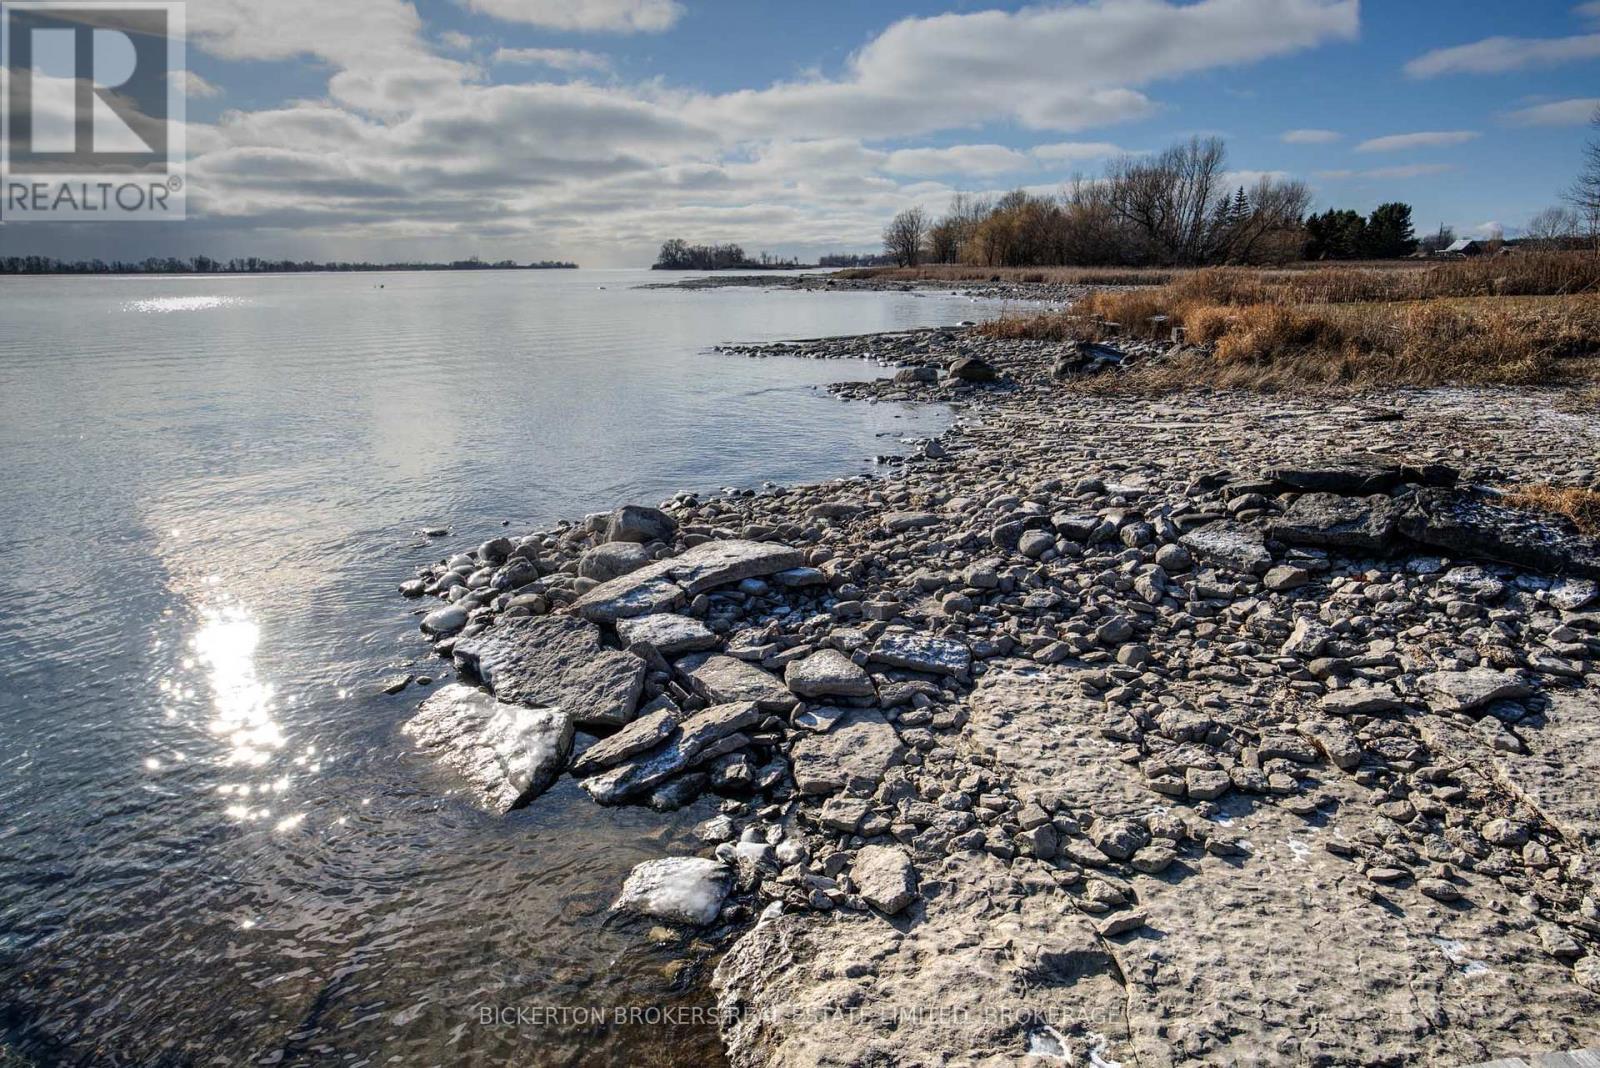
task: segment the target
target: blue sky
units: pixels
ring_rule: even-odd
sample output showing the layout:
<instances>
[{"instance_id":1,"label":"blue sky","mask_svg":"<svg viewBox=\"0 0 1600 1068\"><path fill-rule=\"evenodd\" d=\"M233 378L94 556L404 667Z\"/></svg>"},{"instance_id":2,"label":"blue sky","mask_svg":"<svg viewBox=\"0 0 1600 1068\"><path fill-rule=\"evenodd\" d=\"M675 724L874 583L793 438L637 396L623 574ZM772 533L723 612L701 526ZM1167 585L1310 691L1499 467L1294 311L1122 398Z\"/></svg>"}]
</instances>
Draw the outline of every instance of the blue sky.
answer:
<instances>
[{"instance_id":1,"label":"blue sky","mask_svg":"<svg viewBox=\"0 0 1600 1068\"><path fill-rule=\"evenodd\" d=\"M1054 190L1075 171L1095 175L1113 153L1154 150L1195 133L1224 136L1240 181L1268 172L1307 180L1319 205L1369 209L1391 198L1415 204L1418 227L1516 231L1572 181L1600 92L1600 0L1367 0L1106 0L1055 4L652 0L190 0L191 221L179 227L9 226L0 229L0 250L76 255L189 254L330 257L562 257L601 267L645 263L668 236L803 254L873 248L884 218L913 203L939 213L955 191Z\"/></svg>"}]
</instances>

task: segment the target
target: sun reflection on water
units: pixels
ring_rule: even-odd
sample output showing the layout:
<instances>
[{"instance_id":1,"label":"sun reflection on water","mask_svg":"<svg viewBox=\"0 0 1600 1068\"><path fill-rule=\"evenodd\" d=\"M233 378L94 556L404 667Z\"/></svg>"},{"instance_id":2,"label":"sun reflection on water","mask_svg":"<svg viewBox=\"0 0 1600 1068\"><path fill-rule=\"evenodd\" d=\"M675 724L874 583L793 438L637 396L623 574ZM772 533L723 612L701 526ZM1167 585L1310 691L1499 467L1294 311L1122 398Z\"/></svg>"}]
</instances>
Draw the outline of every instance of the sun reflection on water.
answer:
<instances>
[{"instance_id":1,"label":"sun reflection on water","mask_svg":"<svg viewBox=\"0 0 1600 1068\"><path fill-rule=\"evenodd\" d=\"M231 746L227 763L263 767L285 743L285 738L274 716L274 689L259 678L254 659L260 636L259 626L239 606L202 611L202 624L192 640L192 648L208 673L212 692L213 717L208 728Z\"/></svg>"}]
</instances>

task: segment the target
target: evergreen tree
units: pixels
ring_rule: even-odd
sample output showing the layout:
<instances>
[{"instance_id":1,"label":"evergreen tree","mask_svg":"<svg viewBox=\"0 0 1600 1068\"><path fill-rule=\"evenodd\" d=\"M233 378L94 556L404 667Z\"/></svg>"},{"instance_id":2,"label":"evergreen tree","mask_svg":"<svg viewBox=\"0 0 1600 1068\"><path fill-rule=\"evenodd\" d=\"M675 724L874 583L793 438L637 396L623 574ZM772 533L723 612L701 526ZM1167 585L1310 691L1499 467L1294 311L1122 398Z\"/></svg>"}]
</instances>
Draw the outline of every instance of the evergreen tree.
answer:
<instances>
[{"instance_id":1,"label":"evergreen tree","mask_svg":"<svg viewBox=\"0 0 1600 1068\"><path fill-rule=\"evenodd\" d=\"M1381 205L1373 211L1367 221L1363 254L1370 258L1386 259L1403 258L1415 252L1418 244L1413 227L1411 206L1403 203L1393 202Z\"/></svg>"}]
</instances>

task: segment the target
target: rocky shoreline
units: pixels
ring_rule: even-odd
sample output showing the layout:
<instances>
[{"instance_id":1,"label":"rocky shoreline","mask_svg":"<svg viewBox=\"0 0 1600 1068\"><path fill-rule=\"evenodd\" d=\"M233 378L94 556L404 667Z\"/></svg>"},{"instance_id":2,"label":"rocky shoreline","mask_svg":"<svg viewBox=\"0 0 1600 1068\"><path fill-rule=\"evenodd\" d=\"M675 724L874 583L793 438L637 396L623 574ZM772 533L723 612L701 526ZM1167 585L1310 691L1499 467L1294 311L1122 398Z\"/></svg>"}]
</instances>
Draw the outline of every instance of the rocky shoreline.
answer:
<instances>
[{"instance_id":1,"label":"rocky shoreline","mask_svg":"<svg viewBox=\"0 0 1600 1068\"><path fill-rule=\"evenodd\" d=\"M974 299L999 300L1064 305L1081 298L1095 286L1044 282L1019 282L1006 280L997 274L986 281L956 281L937 279L844 278L833 272L778 276L756 275L717 275L641 285L641 289L676 289L703 291L733 287L746 288L753 287L814 292L928 292L953 293Z\"/></svg>"},{"instance_id":2,"label":"rocky shoreline","mask_svg":"<svg viewBox=\"0 0 1600 1068\"><path fill-rule=\"evenodd\" d=\"M725 355L879 359L893 376L834 388L844 399L949 403L959 422L878 479L673 498L657 508L629 506L450 556L400 587L408 597L432 598L421 625L462 678L430 695L406 729L419 748L452 765L492 811L527 803L567 773L597 802L675 808L711 792L721 809L698 829L706 854L641 864L620 891L617 907L734 936L713 977L732 1064L1452 1064L1600 1043L1600 549L1554 518L1504 508L1493 487L1523 480L1594 486L1600 421L1563 413L1548 392L1431 390L1331 399L1212 394L1106 399L1072 389L1062 375L1120 361L1049 343L1000 342L957 328L727 349Z\"/></svg>"}]
</instances>

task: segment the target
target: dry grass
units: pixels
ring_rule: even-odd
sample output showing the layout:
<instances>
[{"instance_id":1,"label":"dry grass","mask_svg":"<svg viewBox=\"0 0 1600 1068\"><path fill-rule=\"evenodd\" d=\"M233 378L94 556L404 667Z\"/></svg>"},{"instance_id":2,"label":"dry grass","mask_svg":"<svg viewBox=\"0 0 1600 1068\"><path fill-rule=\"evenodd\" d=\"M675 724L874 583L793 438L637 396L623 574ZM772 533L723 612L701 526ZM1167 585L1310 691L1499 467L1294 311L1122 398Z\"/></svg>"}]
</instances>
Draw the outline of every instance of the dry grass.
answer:
<instances>
[{"instance_id":1,"label":"dry grass","mask_svg":"<svg viewBox=\"0 0 1600 1068\"><path fill-rule=\"evenodd\" d=\"M1504 499L1507 504L1517 507L1559 514L1573 521L1581 532L1588 535L1600 535L1600 492L1574 487L1559 487L1546 484L1530 484L1513 488Z\"/></svg>"},{"instance_id":2,"label":"dry grass","mask_svg":"<svg viewBox=\"0 0 1600 1068\"><path fill-rule=\"evenodd\" d=\"M877 267L844 269L835 273L834 277L857 280L910 281L1046 283L1062 285L1156 286L1167 284L1176 277L1176 272L1166 269L1097 267L1040 267L1020 268L949 265L930 265L914 268Z\"/></svg>"}]
</instances>

